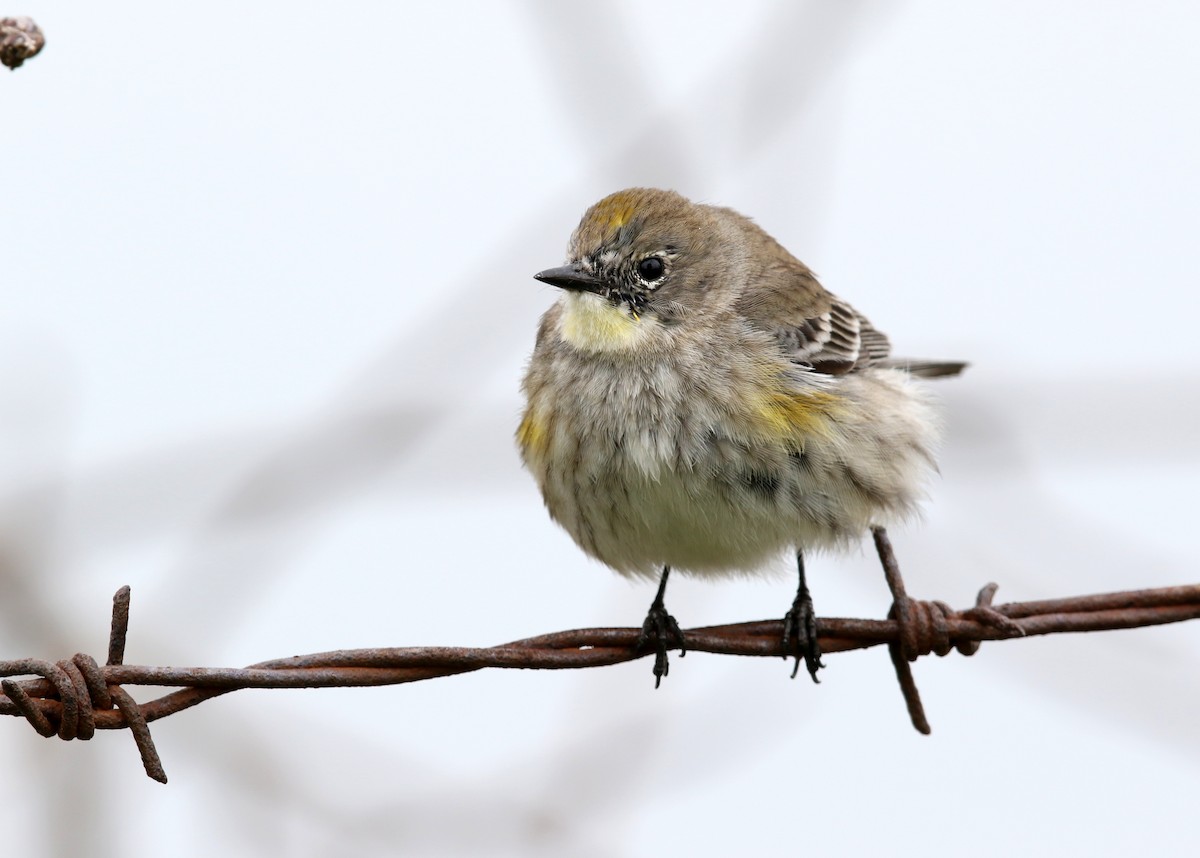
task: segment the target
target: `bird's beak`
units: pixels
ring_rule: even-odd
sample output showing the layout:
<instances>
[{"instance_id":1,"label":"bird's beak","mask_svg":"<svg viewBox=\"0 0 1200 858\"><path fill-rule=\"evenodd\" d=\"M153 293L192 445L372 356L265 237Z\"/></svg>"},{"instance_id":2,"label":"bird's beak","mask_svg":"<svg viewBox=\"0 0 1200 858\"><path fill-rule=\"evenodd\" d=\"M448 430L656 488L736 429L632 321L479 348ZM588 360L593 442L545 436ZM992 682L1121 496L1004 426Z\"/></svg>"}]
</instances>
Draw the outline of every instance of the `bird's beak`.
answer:
<instances>
[{"instance_id":1,"label":"bird's beak","mask_svg":"<svg viewBox=\"0 0 1200 858\"><path fill-rule=\"evenodd\" d=\"M591 274L585 271L576 263L542 271L534 275L535 279L566 290L600 293L606 291L605 285Z\"/></svg>"}]
</instances>

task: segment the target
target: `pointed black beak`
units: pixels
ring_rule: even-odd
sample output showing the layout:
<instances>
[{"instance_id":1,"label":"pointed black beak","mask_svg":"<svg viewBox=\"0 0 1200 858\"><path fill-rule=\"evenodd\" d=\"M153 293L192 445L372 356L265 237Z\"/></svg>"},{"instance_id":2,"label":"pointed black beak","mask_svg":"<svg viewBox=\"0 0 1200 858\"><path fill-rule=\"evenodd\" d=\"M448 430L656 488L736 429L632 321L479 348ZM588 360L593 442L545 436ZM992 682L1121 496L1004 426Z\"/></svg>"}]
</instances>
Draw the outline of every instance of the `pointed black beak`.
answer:
<instances>
[{"instance_id":1,"label":"pointed black beak","mask_svg":"<svg viewBox=\"0 0 1200 858\"><path fill-rule=\"evenodd\" d=\"M534 275L535 279L563 289L599 293L603 293L606 289L605 285L591 274L586 272L577 264L572 264L542 271Z\"/></svg>"}]
</instances>

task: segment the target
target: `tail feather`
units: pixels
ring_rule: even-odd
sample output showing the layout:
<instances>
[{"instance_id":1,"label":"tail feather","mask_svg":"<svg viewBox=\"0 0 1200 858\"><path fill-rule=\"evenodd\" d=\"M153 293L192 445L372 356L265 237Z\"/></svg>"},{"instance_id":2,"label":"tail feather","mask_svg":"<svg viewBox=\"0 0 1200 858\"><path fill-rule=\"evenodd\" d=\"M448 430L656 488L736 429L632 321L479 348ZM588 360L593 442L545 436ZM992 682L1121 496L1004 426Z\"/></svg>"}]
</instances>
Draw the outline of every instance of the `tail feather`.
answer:
<instances>
[{"instance_id":1,"label":"tail feather","mask_svg":"<svg viewBox=\"0 0 1200 858\"><path fill-rule=\"evenodd\" d=\"M894 358L880 361L873 366L902 369L917 377L928 378L948 377L958 375L969 365L967 362L957 361L916 360Z\"/></svg>"}]
</instances>

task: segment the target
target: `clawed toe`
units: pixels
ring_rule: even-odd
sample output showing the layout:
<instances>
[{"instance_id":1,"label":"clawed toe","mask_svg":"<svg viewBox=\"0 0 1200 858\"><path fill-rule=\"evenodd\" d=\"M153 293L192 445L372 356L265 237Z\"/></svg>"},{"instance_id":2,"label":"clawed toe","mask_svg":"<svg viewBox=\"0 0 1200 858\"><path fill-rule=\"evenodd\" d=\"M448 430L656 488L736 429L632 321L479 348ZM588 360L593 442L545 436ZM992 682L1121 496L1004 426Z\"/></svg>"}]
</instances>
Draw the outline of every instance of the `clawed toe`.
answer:
<instances>
[{"instance_id":1,"label":"clawed toe","mask_svg":"<svg viewBox=\"0 0 1200 858\"><path fill-rule=\"evenodd\" d=\"M677 622L665 609L663 605L656 603L649 610L636 644L637 648L640 652L653 648L655 653L655 661L653 671L655 678L655 688L658 688L663 677L669 673L669 662L668 653L670 649L679 648L681 657L686 654L683 634Z\"/></svg>"},{"instance_id":2,"label":"clawed toe","mask_svg":"<svg viewBox=\"0 0 1200 858\"><path fill-rule=\"evenodd\" d=\"M817 622L811 596L807 586L803 551L798 550L796 555L799 577L798 589L791 608L784 617L783 624L782 647L785 659L790 656L795 656L795 664L791 675L794 680L798 672L802 658L813 682L820 683L816 672L823 667L817 629Z\"/></svg>"},{"instance_id":3,"label":"clawed toe","mask_svg":"<svg viewBox=\"0 0 1200 858\"><path fill-rule=\"evenodd\" d=\"M798 592L791 608L784 617L783 645L784 657L795 656L795 662L791 678L796 678L802 659L813 682L820 683L816 672L823 667L818 637L816 619L812 600L806 589Z\"/></svg>"},{"instance_id":4,"label":"clawed toe","mask_svg":"<svg viewBox=\"0 0 1200 858\"><path fill-rule=\"evenodd\" d=\"M653 647L655 652L654 676L656 689L660 686L662 678L669 673L668 651L673 648L679 648L681 657L686 654L683 634L676 620L666 611L664 601L665 591L671 567L664 567L660 580L657 594L648 612L635 646L639 653Z\"/></svg>"}]
</instances>

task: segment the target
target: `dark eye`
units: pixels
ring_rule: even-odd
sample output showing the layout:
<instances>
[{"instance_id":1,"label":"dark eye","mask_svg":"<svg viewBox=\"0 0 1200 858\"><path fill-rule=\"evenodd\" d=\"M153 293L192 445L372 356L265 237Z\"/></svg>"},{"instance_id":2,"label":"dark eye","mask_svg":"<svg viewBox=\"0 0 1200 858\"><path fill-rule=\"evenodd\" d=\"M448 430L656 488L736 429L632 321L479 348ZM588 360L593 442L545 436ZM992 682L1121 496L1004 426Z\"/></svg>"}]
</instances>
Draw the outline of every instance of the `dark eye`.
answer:
<instances>
[{"instance_id":1,"label":"dark eye","mask_svg":"<svg viewBox=\"0 0 1200 858\"><path fill-rule=\"evenodd\" d=\"M639 276L645 281L652 282L661 278L665 272L665 267L663 261L657 257L647 257L639 262L637 268Z\"/></svg>"}]
</instances>

